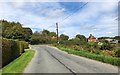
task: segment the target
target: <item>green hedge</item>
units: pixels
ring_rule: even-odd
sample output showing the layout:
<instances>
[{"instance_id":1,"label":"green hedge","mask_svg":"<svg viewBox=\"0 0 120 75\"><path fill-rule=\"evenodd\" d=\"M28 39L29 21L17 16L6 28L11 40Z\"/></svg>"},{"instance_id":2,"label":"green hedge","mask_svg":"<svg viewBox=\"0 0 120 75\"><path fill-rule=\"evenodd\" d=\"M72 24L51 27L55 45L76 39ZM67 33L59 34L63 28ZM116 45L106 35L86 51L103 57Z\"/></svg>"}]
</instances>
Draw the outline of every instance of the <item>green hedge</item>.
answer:
<instances>
[{"instance_id":1,"label":"green hedge","mask_svg":"<svg viewBox=\"0 0 120 75\"><path fill-rule=\"evenodd\" d=\"M28 43L27 43L24 41L11 40L9 39L10 40L3 38L2 41L2 67L6 65L12 61L16 58L20 56L24 51L25 48L28 48Z\"/></svg>"},{"instance_id":2,"label":"green hedge","mask_svg":"<svg viewBox=\"0 0 120 75\"><path fill-rule=\"evenodd\" d=\"M112 57L100 55L95 54L84 51L79 51L81 50L78 51L71 49L66 48L58 46L57 45L58 48L69 53L69 54L73 54L85 57L95 60L102 61L100 62L108 63L113 65L120 66L120 58L114 57Z\"/></svg>"},{"instance_id":3,"label":"green hedge","mask_svg":"<svg viewBox=\"0 0 120 75\"><path fill-rule=\"evenodd\" d=\"M31 60L35 53L35 51L33 50L28 50L24 52L21 56L14 60L15 61L9 62L11 63L2 68L2 75L23 75L21 73L23 72L25 68ZM1 75L1 71L0 74Z\"/></svg>"}]
</instances>

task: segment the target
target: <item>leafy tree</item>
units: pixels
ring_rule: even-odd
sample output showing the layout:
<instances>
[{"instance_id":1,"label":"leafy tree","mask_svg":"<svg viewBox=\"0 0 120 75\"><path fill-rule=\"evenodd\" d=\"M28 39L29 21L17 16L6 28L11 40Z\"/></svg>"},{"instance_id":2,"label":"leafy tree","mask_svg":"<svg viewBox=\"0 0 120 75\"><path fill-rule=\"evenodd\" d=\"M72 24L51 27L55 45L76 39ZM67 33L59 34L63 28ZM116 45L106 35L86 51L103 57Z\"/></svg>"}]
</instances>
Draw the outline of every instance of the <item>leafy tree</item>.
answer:
<instances>
[{"instance_id":1,"label":"leafy tree","mask_svg":"<svg viewBox=\"0 0 120 75\"><path fill-rule=\"evenodd\" d=\"M116 56L119 57L120 57L120 48L116 48L115 53Z\"/></svg>"},{"instance_id":2,"label":"leafy tree","mask_svg":"<svg viewBox=\"0 0 120 75\"><path fill-rule=\"evenodd\" d=\"M77 34L75 38L78 38L79 40L80 45L85 45L83 44L87 43L87 38L83 35Z\"/></svg>"},{"instance_id":3,"label":"leafy tree","mask_svg":"<svg viewBox=\"0 0 120 75\"><path fill-rule=\"evenodd\" d=\"M69 36L62 34L60 36L61 41L62 40L68 40L69 38Z\"/></svg>"},{"instance_id":4,"label":"leafy tree","mask_svg":"<svg viewBox=\"0 0 120 75\"><path fill-rule=\"evenodd\" d=\"M23 28L24 30L24 35L25 41L29 41L29 39L30 39L32 34L32 30L29 28Z\"/></svg>"},{"instance_id":5,"label":"leafy tree","mask_svg":"<svg viewBox=\"0 0 120 75\"><path fill-rule=\"evenodd\" d=\"M110 39L112 37L99 37L98 40L103 39Z\"/></svg>"},{"instance_id":6,"label":"leafy tree","mask_svg":"<svg viewBox=\"0 0 120 75\"><path fill-rule=\"evenodd\" d=\"M40 37L35 34L33 34L30 39L30 43L33 44L39 44L39 41Z\"/></svg>"},{"instance_id":7,"label":"leafy tree","mask_svg":"<svg viewBox=\"0 0 120 75\"><path fill-rule=\"evenodd\" d=\"M23 25L18 22L9 22L5 20L0 20L2 29L2 35L4 38L13 39L26 40L27 42L32 34L32 30L29 28L24 28L21 26Z\"/></svg>"},{"instance_id":8,"label":"leafy tree","mask_svg":"<svg viewBox=\"0 0 120 75\"><path fill-rule=\"evenodd\" d=\"M47 30L43 30L42 33L44 36L49 36L50 32Z\"/></svg>"},{"instance_id":9,"label":"leafy tree","mask_svg":"<svg viewBox=\"0 0 120 75\"><path fill-rule=\"evenodd\" d=\"M80 39L78 38L75 38L68 40L72 43L70 44L76 45L80 45Z\"/></svg>"},{"instance_id":10,"label":"leafy tree","mask_svg":"<svg viewBox=\"0 0 120 75\"><path fill-rule=\"evenodd\" d=\"M82 41L87 41L86 37L83 35L78 34L77 33L76 38L78 38Z\"/></svg>"},{"instance_id":11,"label":"leafy tree","mask_svg":"<svg viewBox=\"0 0 120 75\"><path fill-rule=\"evenodd\" d=\"M56 43L56 39L51 39L50 36L51 35L52 37L51 33L52 32L50 32L47 30L43 30L41 35L38 31L37 33L37 31L34 33L33 34L31 37L30 42L32 44L47 44ZM52 31L53 35L54 33Z\"/></svg>"},{"instance_id":12,"label":"leafy tree","mask_svg":"<svg viewBox=\"0 0 120 75\"><path fill-rule=\"evenodd\" d=\"M50 32L50 36L56 36L56 33L54 32Z\"/></svg>"},{"instance_id":13,"label":"leafy tree","mask_svg":"<svg viewBox=\"0 0 120 75\"><path fill-rule=\"evenodd\" d=\"M113 38L120 41L120 36L116 36Z\"/></svg>"},{"instance_id":14,"label":"leafy tree","mask_svg":"<svg viewBox=\"0 0 120 75\"><path fill-rule=\"evenodd\" d=\"M98 43L94 42L89 42L88 44L92 47L98 49Z\"/></svg>"},{"instance_id":15,"label":"leafy tree","mask_svg":"<svg viewBox=\"0 0 120 75\"><path fill-rule=\"evenodd\" d=\"M110 43L108 43L104 42L100 47L101 50L110 50L114 48Z\"/></svg>"},{"instance_id":16,"label":"leafy tree","mask_svg":"<svg viewBox=\"0 0 120 75\"><path fill-rule=\"evenodd\" d=\"M8 38L15 39L19 39L23 38L24 34L23 36L23 30L21 25L17 25L13 22L9 24L12 25L7 27L6 27L4 31L3 29L4 33L3 31L3 37Z\"/></svg>"}]
</instances>

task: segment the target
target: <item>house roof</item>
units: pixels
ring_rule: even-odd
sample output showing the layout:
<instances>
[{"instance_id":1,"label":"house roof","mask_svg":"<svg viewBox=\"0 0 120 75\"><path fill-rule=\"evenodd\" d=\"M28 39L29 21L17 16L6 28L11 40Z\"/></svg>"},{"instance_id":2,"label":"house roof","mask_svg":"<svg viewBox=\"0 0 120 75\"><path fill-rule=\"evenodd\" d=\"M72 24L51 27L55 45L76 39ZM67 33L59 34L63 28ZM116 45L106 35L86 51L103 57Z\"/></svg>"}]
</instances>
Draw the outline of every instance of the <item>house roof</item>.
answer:
<instances>
[{"instance_id":1,"label":"house roof","mask_svg":"<svg viewBox=\"0 0 120 75\"><path fill-rule=\"evenodd\" d=\"M91 33L88 39L96 39Z\"/></svg>"}]
</instances>

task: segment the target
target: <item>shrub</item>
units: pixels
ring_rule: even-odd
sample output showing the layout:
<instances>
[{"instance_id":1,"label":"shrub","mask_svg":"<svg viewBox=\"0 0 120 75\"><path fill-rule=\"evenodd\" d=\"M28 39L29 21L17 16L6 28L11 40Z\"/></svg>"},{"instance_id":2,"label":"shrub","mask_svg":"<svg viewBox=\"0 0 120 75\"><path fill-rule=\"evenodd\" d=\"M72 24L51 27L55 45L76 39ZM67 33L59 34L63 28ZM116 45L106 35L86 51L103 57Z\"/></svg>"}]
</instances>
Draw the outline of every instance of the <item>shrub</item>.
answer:
<instances>
[{"instance_id":1,"label":"shrub","mask_svg":"<svg viewBox=\"0 0 120 75\"><path fill-rule=\"evenodd\" d=\"M16 43L19 41L7 40L11 42L11 57L10 57L12 60L16 58L20 55L18 46L20 45Z\"/></svg>"},{"instance_id":2,"label":"shrub","mask_svg":"<svg viewBox=\"0 0 120 75\"><path fill-rule=\"evenodd\" d=\"M20 53L23 53L25 48L28 48L28 43L27 43L23 41L19 41L15 40L17 41L13 40L9 40L4 38L2 40L2 66L5 66L6 65L10 62L16 58L22 54Z\"/></svg>"},{"instance_id":3,"label":"shrub","mask_svg":"<svg viewBox=\"0 0 120 75\"><path fill-rule=\"evenodd\" d=\"M75 45L74 45L70 47L73 47L74 50L78 50L78 51L83 49L79 46Z\"/></svg>"},{"instance_id":4,"label":"shrub","mask_svg":"<svg viewBox=\"0 0 120 75\"><path fill-rule=\"evenodd\" d=\"M110 56L114 57L115 56L115 52L113 51L107 50L103 51L105 50L101 51L101 55L102 54L106 56Z\"/></svg>"},{"instance_id":5,"label":"shrub","mask_svg":"<svg viewBox=\"0 0 120 75\"><path fill-rule=\"evenodd\" d=\"M99 50L93 50L93 53L97 54L101 54L101 51Z\"/></svg>"},{"instance_id":6,"label":"shrub","mask_svg":"<svg viewBox=\"0 0 120 75\"><path fill-rule=\"evenodd\" d=\"M106 63L108 63L114 65L120 66L120 58L112 57L101 55L99 55L91 53L84 51L79 50L81 51L72 50L74 49L65 48L58 46L58 48L71 54L74 54L85 57L96 60Z\"/></svg>"},{"instance_id":7,"label":"shrub","mask_svg":"<svg viewBox=\"0 0 120 75\"><path fill-rule=\"evenodd\" d=\"M110 43L108 43L104 42L100 47L101 50L110 50L114 48Z\"/></svg>"},{"instance_id":8,"label":"shrub","mask_svg":"<svg viewBox=\"0 0 120 75\"><path fill-rule=\"evenodd\" d=\"M11 42L5 39L2 39L2 66L6 65L7 63L11 61L10 56L11 58L11 45L13 44L9 43Z\"/></svg>"},{"instance_id":9,"label":"shrub","mask_svg":"<svg viewBox=\"0 0 120 75\"><path fill-rule=\"evenodd\" d=\"M115 51L115 56L120 57L120 48L117 48Z\"/></svg>"}]
</instances>

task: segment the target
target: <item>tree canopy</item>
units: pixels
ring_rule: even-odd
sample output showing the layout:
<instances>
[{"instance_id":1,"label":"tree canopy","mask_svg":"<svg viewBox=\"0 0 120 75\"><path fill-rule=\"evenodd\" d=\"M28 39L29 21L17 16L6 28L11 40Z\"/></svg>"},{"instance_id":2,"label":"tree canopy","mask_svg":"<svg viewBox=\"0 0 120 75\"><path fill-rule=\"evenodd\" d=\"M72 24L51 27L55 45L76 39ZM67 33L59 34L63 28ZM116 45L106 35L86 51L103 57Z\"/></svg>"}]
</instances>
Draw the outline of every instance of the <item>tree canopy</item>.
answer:
<instances>
[{"instance_id":1,"label":"tree canopy","mask_svg":"<svg viewBox=\"0 0 120 75\"><path fill-rule=\"evenodd\" d=\"M60 36L61 41L62 40L68 40L69 38L69 36L62 34Z\"/></svg>"},{"instance_id":2,"label":"tree canopy","mask_svg":"<svg viewBox=\"0 0 120 75\"><path fill-rule=\"evenodd\" d=\"M77 33L76 38L78 38L82 41L86 41L87 40L85 36L83 35L78 34Z\"/></svg>"},{"instance_id":3,"label":"tree canopy","mask_svg":"<svg viewBox=\"0 0 120 75\"><path fill-rule=\"evenodd\" d=\"M0 20L2 28L2 35L4 38L13 39L25 40L28 41L29 40L31 35L32 35L32 30L29 28L24 28L21 26L23 25L18 22L9 22L5 20Z\"/></svg>"}]
</instances>

